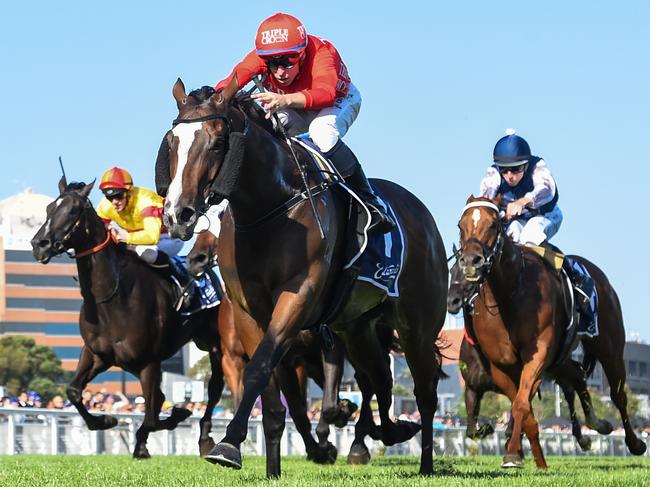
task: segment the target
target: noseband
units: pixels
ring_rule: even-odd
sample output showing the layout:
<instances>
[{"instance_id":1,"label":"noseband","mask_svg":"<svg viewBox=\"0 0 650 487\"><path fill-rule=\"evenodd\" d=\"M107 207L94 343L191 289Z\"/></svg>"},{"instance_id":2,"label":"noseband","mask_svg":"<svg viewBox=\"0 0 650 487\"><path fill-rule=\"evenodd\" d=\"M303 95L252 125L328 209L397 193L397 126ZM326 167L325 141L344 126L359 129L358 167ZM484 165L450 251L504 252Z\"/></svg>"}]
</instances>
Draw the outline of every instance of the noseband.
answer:
<instances>
[{"instance_id":1,"label":"noseband","mask_svg":"<svg viewBox=\"0 0 650 487\"><path fill-rule=\"evenodd\" d=\"M494 210L497 214L498 227L497 234L497 238L493 246L490 248L483 242L475 237L470 237L469 239L460 242L461 249L458 253L462 255L464 246L471 242L475 243L479 245L484 255L485 261L482 267L485 271L481 274L485 276L489 274L494 263L499 257L502 251L505 238L503 225L498 217L500 212L498 206L491 202L487 201L477 201L466 204L460 215L464 215L467 210L473 208L478 208L482 207ZM468 281L473 282L479 281L481 277L471 278L466 278Z\"/></svg>"}]
</instances>

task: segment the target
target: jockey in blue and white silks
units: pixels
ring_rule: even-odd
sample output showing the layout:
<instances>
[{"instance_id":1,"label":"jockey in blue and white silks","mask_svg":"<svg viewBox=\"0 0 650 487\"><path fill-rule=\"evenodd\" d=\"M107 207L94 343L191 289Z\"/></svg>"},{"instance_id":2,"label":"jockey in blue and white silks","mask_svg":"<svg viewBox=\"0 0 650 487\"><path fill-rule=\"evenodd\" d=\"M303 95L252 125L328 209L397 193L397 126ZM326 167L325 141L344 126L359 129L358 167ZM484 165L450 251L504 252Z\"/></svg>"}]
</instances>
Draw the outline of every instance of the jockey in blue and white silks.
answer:
<instances>
[{"instance_id":1,"label":"jockey in blue and white silks","mask_svg":"<svg viewBox=\"0 0 650 487\"><path fill-rule=\"evenodd\" d=\"M532 155L528 143L521 137L516 135L510 130L497 143L494 150L494 163L488 170L480 185L479 196L493 199L498 195L502 196L500 206L507 224L507 233L516 243L538 245L554 236L559 229L563 218L562 212L557 204L559 195L556 183L545 161L541 158Z\"/></svg>"}]
</instances>

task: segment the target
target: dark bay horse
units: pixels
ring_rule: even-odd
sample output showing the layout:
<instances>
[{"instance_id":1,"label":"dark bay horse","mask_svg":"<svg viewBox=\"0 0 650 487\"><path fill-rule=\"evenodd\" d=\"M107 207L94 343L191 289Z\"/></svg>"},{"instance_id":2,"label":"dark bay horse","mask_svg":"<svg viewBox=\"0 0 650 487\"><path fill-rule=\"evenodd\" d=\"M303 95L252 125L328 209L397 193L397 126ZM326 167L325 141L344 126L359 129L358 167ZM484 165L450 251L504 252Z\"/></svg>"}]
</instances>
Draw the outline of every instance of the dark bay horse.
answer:
<instances>
[{"instance_id":1,"label":"dark bay horse","mask_svg":"<svg viewBox=\"0 0 650 487\"><path fill-rule=\"evenodd\" d=\"M472 301L478 294L478 286L474 283L467 281L457 261L450 270L450 283L447 308L450 313L457 314L462 308L465 325L465 335L461 343L459 354L459 364L465 384L465 402L468 420L466 436L473 439L482 439L495 431L490 423L485 423L477 429L477 420L479 415L481 400L486 392L501 392L490 375L490 364L478 345L470 336L473 332L472 321ZM581 364L568 360L561 372L552 377L560 386L568 405L572 427L572 432L582 450L587 451L591 446L590 438L582 435L581 425L575 409L575 394L578 393L585 416L587 425L603 434L608 434L614 429L607 421L597 419L594 415L593 407ZM512 428L511 420L505 436L509 439Z\"/></svg>"},{"instance_id":2,"label":"dark bay horse","mask_svg":"<svg viewBox=\"0 0 650 487\"><path fill-rule=\"evenodd\" d=\"M283 370L279 377L281 388L285 396L288 408L297 430L303 439L308 457L317 463L333 463L337 455L337 448L329 442L329 424L346 425L357 406L347 400L339 401L338 392L344 368L344 350L339 338L332 336L336 346L327 350L320 335L311 330L302 330L283 361L277 366ZM238 392L236 403L238 407L243 389L243 374L245 366L249 359L245 352L244 344L237 334L233 319L219 319L219 328L221 336L229 337L227 341L222 339L222 352L224 358L228 357L229 365L224 364L223 369L230 388L235 387ZM210 229L198 235L192 248L187 255L188 271L196 278L209 271L216 263L218 239ZM308 376L312 378L324 391L321 409L322 412L316 430L319 440L317 444L311 435L311 423L307 417L306 402L306 389ZM228 297L223 296L230 306ZM292 368L296 372L297 376L293 374Z\"/></svg>"},{"instance_id":3,"label":"dark bay horse","mask_svg":"<svg viewBox=\"0 0 650 487\"><path fill-rule=\"evenodd\" d=\"M336 189L328 187L322 175L309 170L307 181L314 189L314 211L301 195L305 187L298 166L311 164L302 150L296 149L298 161L294 161L290 147L278 137L255 104L235 98L236 82L217 93L206 87L187 95L180 79L172 89L179 111L174 127L163 140L157 163L157 185L160 192L168 185L165 213L166 223L173 235L188 239L208 199L228 198L230 204L223 221L219 244L220 266L233 306L237 331L258 330L259 341L246 349L251 359L245 370L243 400L223 439L210 454L216 463L241 468L240 446L246 436L248 417L256 397L262 392L265 398L277 390L272 373L302 329L318 325L328 314L342 275L349 199ZM357 375L377 396L380 412L382 441L388 446L409 439L419 428L408 422L394 422L389 416L392 385L388 354L380 341L379 328L395 327L414 379L417 403L422 417L422 452L419 471L423 474L433 473L432 419L437 405L436 389L440 370L440 358L434 342L444 322L447 285L447 271L443 244L432 216L416 197L394 183L375 179L374 184L393 207L404 233L405 259L399 282L400 297L380 298L369 283L356 282L348 302L336 319L328 323L342 338ZM267 476L280 475L278 450L283 424L273 432L275 464L267 454ZM318 214L325 235L322 239L314 212Z\"/></svg>"},{"instance_id":4,"label":"dark bay horse","mask_svg":"<svg viewBox=\"0 0 650 487\"><path fill-rule=\"evenodd\" d=\"M88 197L94 184L73 183L68 186L62 177L59 197L47 207L47 219L32 240L33 254L37 261L47 264L52 257L71 249L75 251L80 286L83 299L79 320L80 332L84 342L74 378L67 389L67 395L91 430L103 430L116 426L117 418L107 415L94 415L88 412L82 403L82 392L90 381L100 373L115 365L139 377L145 402L145 415L142 424L136 433L135 458L149 458L146 442L150 432L165 429L172 429L191 414L186 408L174 408L169 418L160 420L159 415L164 396L160 389L161 375L161 361L170 357L193 336L210 351L214 377L222 377L220 362L217 358L218 336L214 327L216 310L205 310L186 320L174 310L174 290L170 283L123 246L114 243L104 223L97 215ZM220 390L216 381L209 390ZM219 398L211 397L212 408Z\"/></svg>"},{"instance_id":5,"label":"dark bay horse","mask_svg":"<svg viewBox=\"0 0 650 487\"><path fill-rule=\"evenodd\" d=\"M536 464L540 469L547 466L539 441L538 425L532 410L531 401L539 386L545 371L557 377L567 372L566 361L561 357L563 337L572 313L562 288L562 277L548 266L539 255L528 248L517 245L506 235L504 226L500 219L498 201L470 197L462 212L459 224L461 245L459 263L467 280L480 286L479 295L473 304L472 323L477 342L490 363L490 372L496 384L512 401L513 432L503 462L503 467L516 467L522 464L520 436L523 430L529 439ZM628 448L635 455L644 454L647 445L634 434L627 413L627 398L624 388L626 375L623 358L625 335L620 304L616 293L601 270L582 257L573 257L585 266L595 281L599 297L598 311L600 334L593 338L582 338L581 342L589 360L597 359L602 365L611 387L611 398L621 414Z\"/></svg>"}]
</instances>

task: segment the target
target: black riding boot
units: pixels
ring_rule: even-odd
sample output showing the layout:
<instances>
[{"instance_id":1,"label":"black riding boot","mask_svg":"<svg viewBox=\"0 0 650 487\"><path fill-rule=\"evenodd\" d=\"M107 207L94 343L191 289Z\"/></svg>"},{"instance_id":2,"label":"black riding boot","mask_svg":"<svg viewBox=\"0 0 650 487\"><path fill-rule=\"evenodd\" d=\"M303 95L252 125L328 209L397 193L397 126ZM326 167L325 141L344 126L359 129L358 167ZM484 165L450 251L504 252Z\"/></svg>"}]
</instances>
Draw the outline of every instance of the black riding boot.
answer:
<instances>
[{"instance_id":1,"label":"black riding boot","mask_svg":"<svg viewBox=\"0 0 650 487\"><path fill-rule=\"evenodd\" d=\"M566 256L563 267L573 285L575 291L574 294L578 310L580 313L589 319L593 319L590 300L594 285L593 279L579 272L573 267L573 262Z\"/></svg>"},{"instance_id":2,"label":"black riding boot","mask_svg":"<svg viewBox=\"0 0 650 487\"><path fill-rule=\"evenodd\" d=\"M189 299L187 298L193 296L193 280L185 268L179 265L164 252L159 250L156 260L151 266L155 268L159 273L169 280L177 282L181 289L182 294L186 303L189 304Z\"/></svg>"},{"instance_id":3,"label":"black riding boot","mask_svg":"<svg viewBox=\"0 0 650 487\"><path fill-rule=\"evenodd\" d=\"M388 233L397 226L393 219L388 213L386 207L374 192L367 179L360 164L351 149L340 139L335 146L325 154L331 161L344 178L346 182L359 196L369 208L371 212L371 219L370 229L375 228L382 233Z\"/></svg>"}]
</instances>

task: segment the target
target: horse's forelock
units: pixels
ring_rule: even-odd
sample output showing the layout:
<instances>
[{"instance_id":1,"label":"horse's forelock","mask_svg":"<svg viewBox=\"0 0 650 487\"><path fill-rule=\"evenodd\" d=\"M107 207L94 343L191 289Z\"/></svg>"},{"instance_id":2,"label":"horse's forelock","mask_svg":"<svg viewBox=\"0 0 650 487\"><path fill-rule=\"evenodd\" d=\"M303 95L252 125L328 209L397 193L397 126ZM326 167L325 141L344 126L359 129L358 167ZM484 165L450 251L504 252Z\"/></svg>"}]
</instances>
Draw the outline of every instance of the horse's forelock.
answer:
<instances>
[{"instance_id":1,"label":"horse's forelock","mask_svg":"<svg viewBox=\"0 0 650 487\"><path fill-rule=\"evenodd\" d=\"M196 89L189 93L188 99L192 99L198 103L198 104L202 104L208 101L215 92L214 88L210 86L203 86L200 88Z\"/></svg>"}]
</instances>

